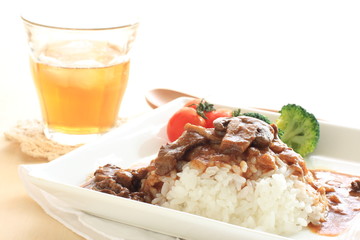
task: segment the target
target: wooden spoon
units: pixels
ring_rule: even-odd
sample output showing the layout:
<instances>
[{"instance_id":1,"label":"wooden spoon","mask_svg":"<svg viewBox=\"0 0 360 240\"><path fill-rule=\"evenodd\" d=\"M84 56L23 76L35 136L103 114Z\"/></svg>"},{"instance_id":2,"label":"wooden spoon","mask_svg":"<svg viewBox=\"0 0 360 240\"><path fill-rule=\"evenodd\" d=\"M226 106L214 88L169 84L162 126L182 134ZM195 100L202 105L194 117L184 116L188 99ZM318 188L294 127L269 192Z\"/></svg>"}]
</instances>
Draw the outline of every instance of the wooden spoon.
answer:
<instances>
[{"instance_id":1,"label":"wooden spoon","mask_svg":"<svg viewBox=\"0 0 360 240\"><path fill-rule=\"evenodd\" d=\"M174 90L170 89L158 88L157 89L153 89L148 92L145 96L145 98L147 102L152 108L156 108L161 106L177 98L181 97L200 98L189 94ZM260 110L272 112L278 112L278 110L269 109L254 107L253 108Z\"/></svg>"},{"instance_id":2,"label":"wooden spoon","mask_svg":"<svg viewBox=\"0 0 360 240\"><path fill-rule=\"evenodd\" d=\"M145 98L147 102L152 108L156 108L180 97L185 97L198 98L189 94L169 89L157 88L158 89L153 89L148 92L145 96Z\"/></svg>"}]
</instances>

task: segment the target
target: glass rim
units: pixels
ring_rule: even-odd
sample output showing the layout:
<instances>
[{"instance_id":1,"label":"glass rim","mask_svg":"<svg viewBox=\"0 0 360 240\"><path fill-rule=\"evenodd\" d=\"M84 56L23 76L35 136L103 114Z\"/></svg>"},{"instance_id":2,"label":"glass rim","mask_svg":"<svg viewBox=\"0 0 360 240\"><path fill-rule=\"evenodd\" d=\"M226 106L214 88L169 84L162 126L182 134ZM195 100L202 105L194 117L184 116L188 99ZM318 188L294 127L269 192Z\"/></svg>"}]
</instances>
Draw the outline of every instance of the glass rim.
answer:
<instances>
[{"instance_id":1,"label":"glass rim","mask_svg":"<svg viewBox=\"0 0 360 240\"><path fill-rule=\"evenodd\" d=\"M44 24L36 22L37 21L30 20L24 16L22 15L21 14L21 19L26 23L36 26L41 27L58 30L62 30L79 31L97 31L112 30L117 29L128 28L134 26L138 26L139 24L139 20L137 19L133 21L129 21L129 23L116 25L108 27L70 27L56 26L56 24Z\"/></svg>"}]
</instances>

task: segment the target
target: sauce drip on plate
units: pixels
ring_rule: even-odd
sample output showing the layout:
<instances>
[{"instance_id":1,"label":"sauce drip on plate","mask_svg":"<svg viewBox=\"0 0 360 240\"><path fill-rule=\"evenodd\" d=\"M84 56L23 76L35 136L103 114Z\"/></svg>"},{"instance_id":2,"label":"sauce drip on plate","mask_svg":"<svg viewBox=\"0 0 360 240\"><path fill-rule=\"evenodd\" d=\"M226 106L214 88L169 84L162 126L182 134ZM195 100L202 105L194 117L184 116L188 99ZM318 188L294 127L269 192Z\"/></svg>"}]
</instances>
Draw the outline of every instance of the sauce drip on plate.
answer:
<instances>
[{"instance_id":1,"label":"sauce drip on plate","mask_svg":"<svg viewBox=\"0 0 360 240\"><path fill-rule=\"evenodd\" d=\"M360 214L360 189L357 188L360 186L360 177L326 170L311 170L315 179L315 185L319 187L324 187L326 192L326 196L329 202L329 211L324 223L317 225L309 224L309 227L312 231L321 235L332 236L337 236L346 230L350 225L351 220L358 214Z\"/></svg>"}]
</instances>

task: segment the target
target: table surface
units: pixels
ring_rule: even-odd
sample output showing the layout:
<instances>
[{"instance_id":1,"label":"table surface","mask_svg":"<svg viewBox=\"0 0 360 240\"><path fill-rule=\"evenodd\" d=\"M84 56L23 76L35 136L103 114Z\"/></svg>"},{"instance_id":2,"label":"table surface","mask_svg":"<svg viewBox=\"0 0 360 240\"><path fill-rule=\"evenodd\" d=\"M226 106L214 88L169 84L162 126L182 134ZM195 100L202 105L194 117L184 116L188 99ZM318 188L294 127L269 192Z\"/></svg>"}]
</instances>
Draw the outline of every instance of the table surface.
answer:
<instances>
[{"instance_id":1,"label":"table surface","mask_svg":"<svg viewBox=\"0 0 360 240\"><path fill-rule=\"evenodd\" d=\"M360 46L358 6L328 2L325 4L305 2L294 3L242 2L235 5L237 1L224 1L222 5L211 2L204 6L193 1L184 1L180 3L158 0L151 4L144 2L144 9L150 10L144 12L133 54L129 85L120 112L120 116L131 117L151 110L145 101L144 95L149 89L161 87L177 89L216 102L247 107L259 107L271 109L280 109L282 105L289 103L300 104L320 118L342 125L359 128L359 116L358 106L360 98L357 86L360 78ZM0 29L8 34L0 39L0 166L0 239L59 239L76 240L81 238L45 213L26 193L17 174L19 164L41 163L46 161L31 158L21 153L18 144L6 141L2 133L21 120L41 118L36 93L29 73L25 36L18 14L17 1L13 1L9 6L0 10Z\"/></svg>"}]
</instances>

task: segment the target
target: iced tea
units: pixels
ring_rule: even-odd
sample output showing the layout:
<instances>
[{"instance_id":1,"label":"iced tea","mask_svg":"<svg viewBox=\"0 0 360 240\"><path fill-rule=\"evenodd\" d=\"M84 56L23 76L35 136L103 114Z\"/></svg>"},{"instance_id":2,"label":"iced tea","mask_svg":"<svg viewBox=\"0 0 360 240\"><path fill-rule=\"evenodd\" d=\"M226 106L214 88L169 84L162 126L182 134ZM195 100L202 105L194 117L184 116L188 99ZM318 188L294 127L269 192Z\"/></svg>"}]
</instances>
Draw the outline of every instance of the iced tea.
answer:
<instances>
[{"instance_id":1,"label":"iced tea","mask_svg":"<svg viewBox=\"0 0 360 240\"><path fill-rule=\"evenodd\" d=\"M60 42L49 45L42 49L37 60L31 58L31 66L41 105L43 116L48 128L55 131L70 134L94 134L106 132L114 126L118 113L119 107L127 85L129 70L129 60L125 58L122 59L121 49L105 42L87 41L68 41L66 42Z\"/></svg>"}]
</instances>

